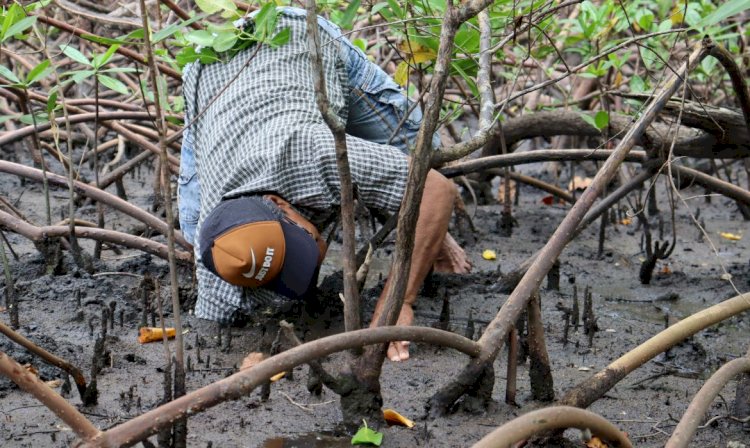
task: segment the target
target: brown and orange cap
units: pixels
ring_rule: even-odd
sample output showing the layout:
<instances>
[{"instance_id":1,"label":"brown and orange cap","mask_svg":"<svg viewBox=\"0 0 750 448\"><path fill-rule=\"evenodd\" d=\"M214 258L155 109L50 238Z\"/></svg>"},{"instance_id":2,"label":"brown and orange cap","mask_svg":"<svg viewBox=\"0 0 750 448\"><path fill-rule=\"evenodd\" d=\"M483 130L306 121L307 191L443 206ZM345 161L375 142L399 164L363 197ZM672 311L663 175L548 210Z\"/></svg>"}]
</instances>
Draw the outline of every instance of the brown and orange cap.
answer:
<instances>
[{"instance_id":1,"label":"brown and orange cap","mask_svg":"<svg viewBox=\"0 0 750 448\"><path fill-rule=\"evenodd\" d=\"M283 217L282 213L274 209L277 205L259 196L246 196L222 201L203 221L199 238L202 262L210 271L229 283L239 286L252 288L263 287L292 298L300 298L308 291L318 266L319 250L315 239L305 230Z\"/></svg>"}]
</instances>

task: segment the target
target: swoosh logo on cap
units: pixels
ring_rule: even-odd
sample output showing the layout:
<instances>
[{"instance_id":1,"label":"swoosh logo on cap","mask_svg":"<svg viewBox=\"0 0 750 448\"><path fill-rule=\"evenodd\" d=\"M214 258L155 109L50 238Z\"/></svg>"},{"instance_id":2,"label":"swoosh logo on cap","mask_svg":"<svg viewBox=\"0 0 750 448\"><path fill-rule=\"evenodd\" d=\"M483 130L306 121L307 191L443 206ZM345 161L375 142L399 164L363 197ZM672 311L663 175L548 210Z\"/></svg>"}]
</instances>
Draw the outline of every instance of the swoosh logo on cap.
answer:
<instances>
[{"instance_id":1,"label":"swoosh logo on cap","mask_svg":"<svg viewBox=\"0 0 750 448\"><path fill-rule=\"evenodd\" d=\"M252 261L252 264L250 270L244 273L242 273L242 276L249 279L253 278L255 274L256 264L256 258L254 252L252 248L250 248L250 252Z\"/></svg>"}]
</instances>

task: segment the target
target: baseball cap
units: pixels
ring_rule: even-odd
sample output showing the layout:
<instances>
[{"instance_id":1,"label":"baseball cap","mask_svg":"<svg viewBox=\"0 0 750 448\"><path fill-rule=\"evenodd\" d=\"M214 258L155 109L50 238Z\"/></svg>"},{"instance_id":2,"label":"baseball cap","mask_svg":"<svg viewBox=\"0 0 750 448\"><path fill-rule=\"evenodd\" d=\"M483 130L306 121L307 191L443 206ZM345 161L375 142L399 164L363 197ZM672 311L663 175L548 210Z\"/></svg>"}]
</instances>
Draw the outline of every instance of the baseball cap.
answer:
<instances>
[{"instance_id":1,"label":"baseball cap","mask_svg":"<svg viewBox=\"0 0 750 448\"><path fill-rule=\"evenodd\" d=\"M300 298L308 291L318 266L319 250L316 242L311 234L285 217L274 203L259 196L245 196L222 201L211 211L202 224L199 240L202 262L213 273L229 283L239 286L252 288L263 287L292 298Z\"/></svg>"}]
</instances>

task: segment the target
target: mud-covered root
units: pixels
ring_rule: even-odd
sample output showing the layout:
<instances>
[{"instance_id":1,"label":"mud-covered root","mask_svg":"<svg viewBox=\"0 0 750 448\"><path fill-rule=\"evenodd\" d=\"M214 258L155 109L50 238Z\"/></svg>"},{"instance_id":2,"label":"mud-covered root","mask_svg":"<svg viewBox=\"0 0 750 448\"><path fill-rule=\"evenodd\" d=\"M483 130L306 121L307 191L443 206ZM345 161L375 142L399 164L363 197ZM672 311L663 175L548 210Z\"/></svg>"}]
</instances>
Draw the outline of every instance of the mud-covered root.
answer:
<instances>
[{"instance_id":1,"label":"mud-covered root","mask_svg":"<svg viewBox=\"0 0 750 448\"><path fill-rule=\"evenodd\" d=\"M583 430L590 430L591 433L620 447L627 448L633 447L626 435L606 419L589 411L565 406L556 406L530 412L506 423L489 434L475 444L473 448L510 447L516 442L525 440L537 433L556 429L577 428Z\"/></svg>"},{"instance_id":2,"label":"mud-covered root","mask_svg":"<svg viewBox=\"0 0 750 448\"><path fill-rule=\"evenodd\" d=\"M540 299L538 291L532 297L528 305L528 339L530 364L529 373L533 399L546 402L554 400L554 384L550 365L549 356L546 347L543 323L541 314Z\"/></svg>"},{"instance_id":3,"label":"mud-covered root","mask_svg":"<svg viewBox=\"0 0 750 448\"><path fill-rule=\"evenodd\" d=\"M699 425L712 402L716 397L724 386L733 378L741 374L750 372L750 358L744 357L732 361L721 367L703 386L694 398L670 438L666 443L665 448L686 448L692 439Z\"/></svg>"},{"instance_id":4,"label":"mud-covered root","mask_svg":"<svg viewBox=\"0 0 750 448\"><path fill-rule=\"evenodd\" d=\"M380 384L378 375L355 375L349 371L339 376L337 380L343 419L344 424L359 425L363 418L368 422L368 426L379 427L384 423L382 412L383 399L380 390Z\"/></svg>"}]
</instances>

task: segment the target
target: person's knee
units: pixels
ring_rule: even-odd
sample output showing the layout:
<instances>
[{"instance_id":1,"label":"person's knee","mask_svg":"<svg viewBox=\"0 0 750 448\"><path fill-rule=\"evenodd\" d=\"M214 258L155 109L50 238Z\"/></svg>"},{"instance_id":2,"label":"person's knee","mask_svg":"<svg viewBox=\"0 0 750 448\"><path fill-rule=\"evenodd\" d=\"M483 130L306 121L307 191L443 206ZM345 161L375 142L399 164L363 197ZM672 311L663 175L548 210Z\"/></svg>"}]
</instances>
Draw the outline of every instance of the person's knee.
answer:
<instances>
[{"instance_id":1,"label":"person's knee","mask_svg":"<svg viewBox=\"0 0 750 448\"><path fill-rule=\"evenodd\" d=\"M454 183L436 170L430 170L427 177L425 188L430 188L438 198L444 201L452 207L456 197L457 191Z\"/></svg>"}]
</instances>

